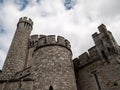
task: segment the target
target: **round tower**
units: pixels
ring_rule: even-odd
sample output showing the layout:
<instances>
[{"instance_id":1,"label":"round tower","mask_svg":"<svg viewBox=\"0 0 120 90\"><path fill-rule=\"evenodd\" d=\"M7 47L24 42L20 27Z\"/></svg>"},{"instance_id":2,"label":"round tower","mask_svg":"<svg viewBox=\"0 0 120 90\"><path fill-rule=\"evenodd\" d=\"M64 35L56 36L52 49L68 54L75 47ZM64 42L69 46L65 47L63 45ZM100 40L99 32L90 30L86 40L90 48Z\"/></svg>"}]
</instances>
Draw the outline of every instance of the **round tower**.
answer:
<instances>
[{"instance_id":1,"label":"round tower","mask_svg":"<svg viewBox=\"0 0 120 90\"><path fill-rule=\"evenodd\" d=\"M15 73L24 69L26 59L28 51L28 43L29 37L33 27L33 23L32 20L26 17L22 17L21 19L20 17L18 24L17 23L17 28L12 42L7 56L2 70L3 70L3 79L10 79L14 78Z\"/></svg>"},{"instance_id":2,"label":"round tower","mask_svg":"<svg viewBox=\"0 0 120 90\"><path fill-rule=\"evenodd\" d=\"M76 83L74 74L72 58L72 53L70 48L70 44L69 41L60 36L57 37L57 41L54 35L45 36L43 35L41 36L40 36L36 47L33 56L33 62L34 60L33 67L33 72L34 86L34 90L77 90L76 87Z\"/></svg>"}]
</instances>

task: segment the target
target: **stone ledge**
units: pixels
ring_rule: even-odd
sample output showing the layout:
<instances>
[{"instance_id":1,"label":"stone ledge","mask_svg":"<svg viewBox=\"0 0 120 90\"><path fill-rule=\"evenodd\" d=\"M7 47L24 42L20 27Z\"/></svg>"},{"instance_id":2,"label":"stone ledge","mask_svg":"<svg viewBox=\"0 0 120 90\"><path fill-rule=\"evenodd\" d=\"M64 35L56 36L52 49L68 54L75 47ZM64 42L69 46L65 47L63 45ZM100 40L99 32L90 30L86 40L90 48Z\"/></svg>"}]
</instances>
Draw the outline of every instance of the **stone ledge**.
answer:
<instances>
[{"instance_id":1,"label":"stone ledge","mask_svg":"<svg viewBox=\"0 0 120 90\"><path fill-rule=\"evenodd\" d=\"M0 83L9 82L14 82L21 81L21 79L11 79L9 80L0 80ZM29 78L24 78L26 79L22 79L22 81L35 81L33 79Z\"/></svg>"}]
</instances>

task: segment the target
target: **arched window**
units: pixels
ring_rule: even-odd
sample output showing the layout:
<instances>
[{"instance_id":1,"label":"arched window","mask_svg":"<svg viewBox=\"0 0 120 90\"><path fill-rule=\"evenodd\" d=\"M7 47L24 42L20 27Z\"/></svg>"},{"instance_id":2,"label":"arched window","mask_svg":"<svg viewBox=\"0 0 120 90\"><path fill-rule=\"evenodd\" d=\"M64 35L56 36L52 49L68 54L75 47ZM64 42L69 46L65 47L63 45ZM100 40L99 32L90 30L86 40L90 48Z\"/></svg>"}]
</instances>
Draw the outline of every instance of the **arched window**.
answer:
<instances>
[{"instance_id":1,"label":"arched window","mask_svg":"<svg viewBox=\"0 0 120 90\"><path fill-rule=\"evenodd\" d=\"M49 90L54 90L52 86L51 87L50 85Z\"/></svg>"}]
</instances>

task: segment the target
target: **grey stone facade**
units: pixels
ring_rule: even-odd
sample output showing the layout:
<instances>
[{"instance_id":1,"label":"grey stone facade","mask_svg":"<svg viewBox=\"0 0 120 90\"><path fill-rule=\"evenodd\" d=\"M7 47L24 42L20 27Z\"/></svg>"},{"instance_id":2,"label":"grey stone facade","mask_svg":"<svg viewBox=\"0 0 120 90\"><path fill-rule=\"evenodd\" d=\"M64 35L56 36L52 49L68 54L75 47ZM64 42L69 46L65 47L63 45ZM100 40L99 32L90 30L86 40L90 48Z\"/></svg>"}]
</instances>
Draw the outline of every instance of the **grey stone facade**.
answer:
<instances>
[{"instance_id":1,"label":"grey stone facade","mask_svg":"<svg viewBox=\"0 0 120 90\"><path fill-rule=\"evenodd\" d=\"M55 41L55 36L46 36L39 39L37 48L35 50L33 57L34 64L33 65L33 77L35 81L34 82L34 90L48 90L50 87L51 85L54 89L55 90L77 90L76 87L75 77L74 72L72 60L72 54L69 46L70 46L65 39L59 36L58 38L57 36L57 41ZM42 39L42 43L41 41ZM39 56L41 57L38 57Z\"/></svg>"},{"instance_id":2,"label":"grey stone facade","mask_svg":"<svg viewBox=\"0 0 120 90\"><path fill-rule=\"evenodd\" d=\"M92 36L95 43L95 46L94 46L88 50L88 53L86 52L81 55L73 60L74 64L77 86L78 90L120 90L120 76L119 69L120 71L120 66L119 59L120 61L119 54L119 46L116 42L111 32L107 30L105 24L104 26L103 24L98 27L100 33L94 33Z\"/></svg>"},{"instance_id":3,"label":"grey stone facade","mask_svg":"<svg viewBox=\"0 0 120 90\"><path fill-rule=\"evenodd\" d=\"M63 37L59 36L51 35L45 36L47 35L34 35L30 36L30 34L32 30L33 24L32 20L25 17L19 19L17 26L16 32L14 37L10 48L4 64L2 71L0 71L0 90L120 90L120 53L120 49L111 32L107 30L106 26L102 24L98 28L100 33L94 33L92 36L95 43L95 45L86 52L81 55L78 57L72 60L72 53L71 49L70 42Z\"/></svg>"}]
</instances>

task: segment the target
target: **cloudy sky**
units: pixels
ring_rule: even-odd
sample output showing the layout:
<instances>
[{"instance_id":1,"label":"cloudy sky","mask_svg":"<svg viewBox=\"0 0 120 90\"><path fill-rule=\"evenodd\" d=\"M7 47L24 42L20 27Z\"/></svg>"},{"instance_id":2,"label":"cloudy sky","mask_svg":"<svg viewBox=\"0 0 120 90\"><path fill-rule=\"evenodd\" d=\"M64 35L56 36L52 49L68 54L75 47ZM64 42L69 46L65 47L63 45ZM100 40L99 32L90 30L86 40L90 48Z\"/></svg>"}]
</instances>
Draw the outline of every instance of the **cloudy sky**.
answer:
<instances>
[{"instance_id":1,"label":"cloudy sky","mask_svg":"<svg viewBox=\"0 0 120 90\"><path fill-rule=\"evenodd\" d=\"M107 26L108 30L112 31L113 34L118 43L120 43L120 29L119 31L120 25L120 0L0 0L0 70L2 67L9 48L12 39L16 29L16 25L18 21L19 18L25 16L29 17L33 20L34 24L34 28L31 34L44 34L48 35L50 34L54 35L59 35L63 36L71 42L73 54L73 58L78 56L94 45L94 43L91 36L94 32L98 32L97 27L102 23L103 23Z\"/></svg>"}]
</instances>

